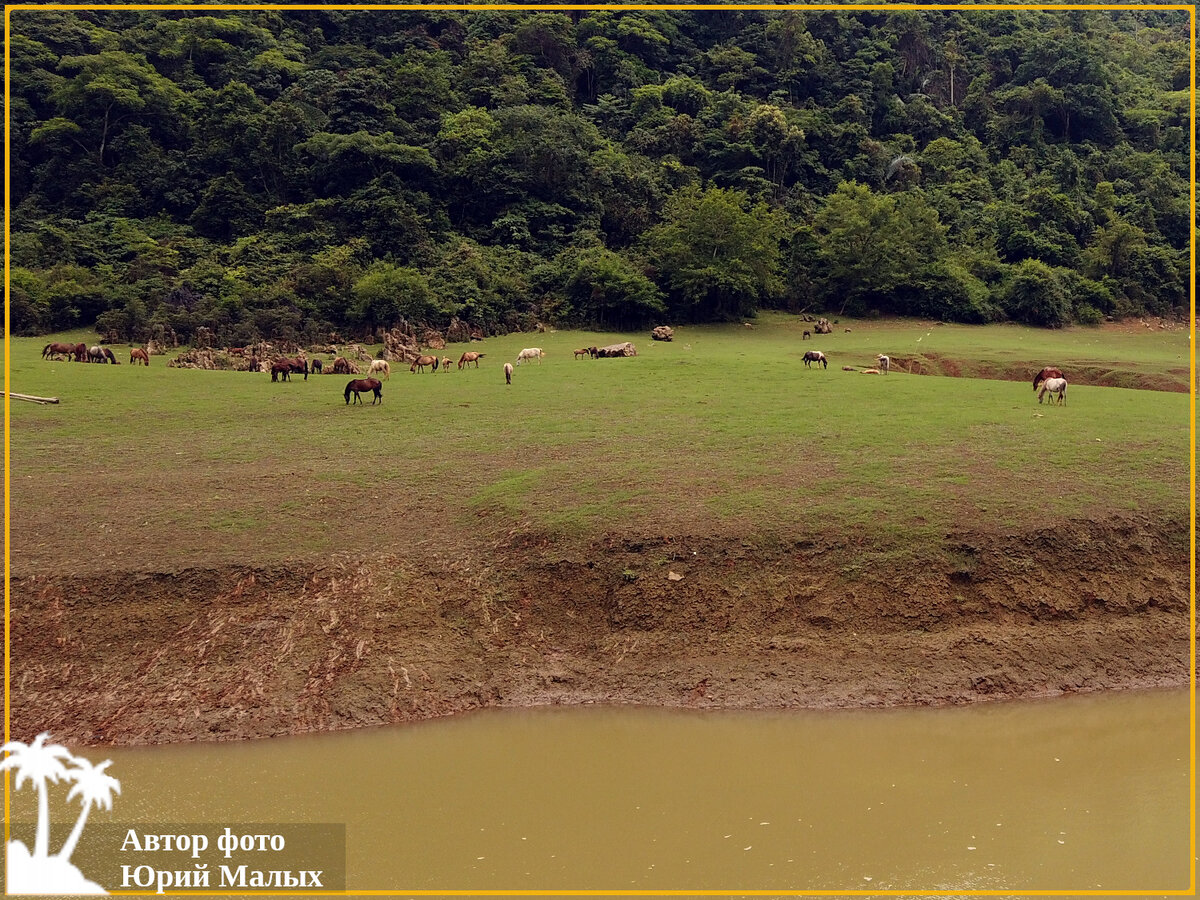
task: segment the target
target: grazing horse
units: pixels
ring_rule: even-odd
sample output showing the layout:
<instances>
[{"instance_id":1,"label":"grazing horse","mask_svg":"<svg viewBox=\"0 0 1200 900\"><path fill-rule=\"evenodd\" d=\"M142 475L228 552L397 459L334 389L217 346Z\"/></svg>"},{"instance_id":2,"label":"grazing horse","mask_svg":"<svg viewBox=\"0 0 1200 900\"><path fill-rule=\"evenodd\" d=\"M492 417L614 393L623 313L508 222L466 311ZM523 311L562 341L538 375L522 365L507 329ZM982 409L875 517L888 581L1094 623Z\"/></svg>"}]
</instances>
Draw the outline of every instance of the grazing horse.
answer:
<instances>
[{"instance_id":1,"label":"grazing horse","mask_svg":"<svg viewBox=\"0 0 1200 900\"><path fill-rule=\"evenodd\" d=\"M806 367L811 367L812 362L818 362L826 369L828 365L827 359L823 353L819 351L807 351L802 358Z\"/></svg>"},{"instance_id":2,"label":"grazing horse","mask_svg":"<svg viewBox=\"0 0 1200 900\"><path fill-rule=\"evenodd\" d=\"M98 345L94 345L88 348L87 355L87 362L92 363L98 363L103 364L107 362L103 349Z\"/></svg>"},{"instance_id":3,"label":"grazing horse","mask_svg":"<svg viewBox=\"0 0 1200 900\"><path fill-rule=\"evenodd\" d=\"M890 357L886 355L877 355L878 366L883 374L887 374L890 368Z\"/></svg>"},{"instance_id":4,"label":"grazing horse","mask_svg":"<svg viewBox=\"0 0 1200 900\"><path fill-rule=\"evenodd\" d=\"M360 404L362 403L360 393L370 391L374 392L373 406L377 400L381 405L382 401L381 389L383 384L378 379L372 378L351 380L345 388L344 395L347 404L351 404L351 393L354 393L354 401Z\"/></svg>"},{"instance_id":5,"label":"grazing horse","mask_svg":"<svg viewBox=\"0 0 1200 900\"><path fill-rule=\"evenodd\" d=\"M321 374L323 370L323 363L321 359L317 358L311 361L310 367L312 374Z\"/></svg>"},{"instance_id":6,"label":"grazing horse","mask_svg":"<svg viewBox=\"0 0 1200 900\"><path fill-rule=\"evenodd\" d=\"M350 363L343 357L338 357L333 361L332 368L333 374L352 374Z\"/></svg>"},{"instance_id":7,"label":"grazing horse","mask_svg":"<svg viewBox=\"0 0 1200 900\"><path fill-rule=\"evenodd\" d=\"M811 339L811 332L808 330L804 330L802 334L802 340L807 340Z\"/></svg>"},{"instance_id":8,"label":"grazing horse","mask_svg":"<svg viewBox=\"0 0 1200 900\"><path fill-rule=\"evenodd\" d=\"M86 362L86 359L88 348L85 343L79 343L74 346L74 357L76 362Z\"/></svg>"},{"instance_id":9,"label":"grazing horse","mask_svg":"<svg viewBox=\"0 0 1200 900\"><path fill-rule=\"evenodd\" d=\"M1058 393L1058 405L1064 405L1067 386L1067 382L1065 378L1061 377L1049 377L1043 382L1041 390L1038 395L1038 401L1041 405L1044 396L1048 393L1053 394Z\"/></svg>"},{"instance_id":10,"label":"grazing horse","mask_svg":"<svg viewBox=\"0 0 1200 900\"><path fill-rule=\"evenodd\" d=\"M467 364L474 362L477 369L479 366L479 359L483 358L486 354L482 353L470 351L463 353L458 362L458 367L460 370Z\"/></svg>"},{"instance_id":11,"label":"grazing horse","mask_svg":"<svg viewBox=\"0 0 1200 900\"><path fill-rule=\"evenodd\" d=\"M512 364L506 362L504 365L504 369L506 384L512 384L512 376L514 369Z\"/></svg>"},{"instance_id":12,"label":"grazing horse","mask_svg":"<svg viewBox=\"0 0 1200 900\"><path fill-rule=\"evenodd\" d=\"M290 375L293 370L290 362L285 360L279 360L272 364L270 370L272 383L281 380L286 381L290 381Z\"/></svg>"},{"instance_id":13,"label":"grazing horse","mask_svg":"<svg viewBox=\"0 0 1200 900\"><path fill-rule=\"evenodd\" d=\"M431 366L431 372L436 370L440 361L438 357L434 356L418 356L413 362L410 368L410 372L415 373L419 370L423 372L425 366Z\"/></svg>"},{"instance_id":14,"label":"grazing horse","mask_svg":"<svg viewBox=\"0 0 1200 900\"><path fill-rule=\"evenodd\" d=\"M443 357L440 363L442 372L449 371L451 365L453 361L448 357Z\"/></svg>"},{"instance_id":15,"label":"grazing horse","mask_svg":"<svg viewBox=\"0 0 1200 900\"><path fill-rule=\"evenodd\" d=\"M102 348L102 350L107 362L114 365L119 365L119 361L118 361L110 348L106 347Z\"/></svg>"},{"instance_id":16,"label":"grazing horse","mask_svg":"<svg viewBox=\"0 0 1200 900\"><path fill-rule=\"evenodd\" d=\"M527 361L535 358L540 366L541 358L545 356L545 352L540 348L525 348L519 352L516 363L519 367L522 361Z\"/></svg>"},{"instance_id":17,"label":"grazing horse","mask_svg":"<svg viewBox=\"0 0 1200 900\"><path fill-rule=\"evenodd\" d=\"M130 363L134 365L138 361L147 366L149 366L149 355L146 349L140 348L133 348L131 351Z\"/></svg>"},{"instance_id":18,"label":"grazing horse","mask_svg":"<svg viewBox=\"0 0 1200 900\"><path fill-rule=\"evenodd\" d=\"M309 367L306 359L298 356L294 358L281 358L277 359L272 367L273 380L275 381L276 367L282 365L288 365L288 374L303 374L306 382L309 372ZM285 381L290 379L285 376Z\"/></svg>"},{"instance_id":19,"label":"grazing horse","mask_svg":"<svg viewBox=\"0 0 1200 900\"><path fill-rule=\"evenodd\" d=\"M385 379L390 379L390 365L386 360L380 359L376 359L371 362L367 374L372 376L378 373L382 373Z\"/></svg>"},{"instance_id":20,"label":"grazing horse","mask_svg":"<svg viewBox=\"0 0 1200 900\"><path fill-rule=\"evenodd\" d=\"M52 358L57 355L65 355L69 361L73 356L75 351L75 345L66 343L54 342L46 345L42 352L42 358Z\"/></svg>"},{"instance_id":21,"label":"grazing horse","mask_svg":"<svg viewBox=\"0 0 1200 900\"><path fill-rule=\"evenodd\" d=\"M1060 378L1064 377L1062 371L1056 367L1045 367L1034 376L1033 381L1033 390L1036 391L1040 383L1051 378Z\"/></svg>"}]
</instances>

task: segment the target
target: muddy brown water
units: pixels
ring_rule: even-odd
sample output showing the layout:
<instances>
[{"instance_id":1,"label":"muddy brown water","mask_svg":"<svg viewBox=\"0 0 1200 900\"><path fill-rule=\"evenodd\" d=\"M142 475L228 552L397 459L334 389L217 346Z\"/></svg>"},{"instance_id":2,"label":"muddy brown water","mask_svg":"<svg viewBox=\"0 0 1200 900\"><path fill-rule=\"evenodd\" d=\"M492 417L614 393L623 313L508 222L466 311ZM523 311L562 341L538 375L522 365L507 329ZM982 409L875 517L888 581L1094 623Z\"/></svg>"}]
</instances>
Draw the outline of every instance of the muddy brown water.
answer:
<instances>
[{"instance_id":1,"label":"muddy brown water","mask_svg":"<svg viewBox=\"0 0 1200 900\"><path fill-rule=\"evenodd\" d=\"M1190 869L1189 694L1173 690L1129 692L955 708L870 711L706 712L600 707L493 710L402 726L234 743L84 750L94 763L107 756L123 788L112 813L95 812L90 822L345 822L348 888L391 890L589 889L594 890L1131 890L1149 893L1187 888ZM32 791L25 790L14 810L17 818L32 818Z\"/></svg>"}]
</instances>

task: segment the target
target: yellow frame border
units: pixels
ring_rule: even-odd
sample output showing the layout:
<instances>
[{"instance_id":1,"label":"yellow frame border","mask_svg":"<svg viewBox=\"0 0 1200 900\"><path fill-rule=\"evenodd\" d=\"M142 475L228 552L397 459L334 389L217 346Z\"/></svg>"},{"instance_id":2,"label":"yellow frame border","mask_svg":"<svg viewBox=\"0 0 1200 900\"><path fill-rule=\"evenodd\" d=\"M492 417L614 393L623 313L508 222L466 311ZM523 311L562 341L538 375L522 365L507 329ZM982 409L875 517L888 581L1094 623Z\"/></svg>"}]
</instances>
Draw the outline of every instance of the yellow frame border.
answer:
<instances>
[{"instance_id":1,"label":"yellow frame border","mask_svg":"<svg viewBox=\"0 0 1200 900\"><path fill-rule=\"evenodd\" d=\"M304 892L304 896L811 896L872 896L940 897L947 896L1196 896L1197 887L1196 791L1197 787L1196 726L1197 651L1196 572L1197 529L1196 418L1197 379L1196 358L1196 236L1197 186L1196 182L1197 10L1195 5L1151 3L1143 4L923 4L901 2L860 4L509 4L479 3L353 4L321 3L273 4L79 4L61 3L4 5L5 178L4 183L4 604L4 743L10 742L10 604L11 497L10 492L10 355L7 342L10 329L10 188L11 150L10 127L10 55L11 13L17 11L202 11L251 12L263 10L300 11L322 10L407 12L413 10L497 11L605 11L657 10L680 11L849 11L854 12L1003 10L1008 11L1118 11L1171 10L1188 12L1190 20L1190 108L1191 112L1190 179L1191 232L1190 241L1190 519L1190 725L1190 848L1192 866L1187 890L1041 890L1017 892L1007 890L640 890L359 890ZM168 891L161 896L294 896L274 891ZM4 771L4 844L10 841L10 772ZM110 891L112 896L160 896L150 891Z\"/></svg>"}]
</instances>

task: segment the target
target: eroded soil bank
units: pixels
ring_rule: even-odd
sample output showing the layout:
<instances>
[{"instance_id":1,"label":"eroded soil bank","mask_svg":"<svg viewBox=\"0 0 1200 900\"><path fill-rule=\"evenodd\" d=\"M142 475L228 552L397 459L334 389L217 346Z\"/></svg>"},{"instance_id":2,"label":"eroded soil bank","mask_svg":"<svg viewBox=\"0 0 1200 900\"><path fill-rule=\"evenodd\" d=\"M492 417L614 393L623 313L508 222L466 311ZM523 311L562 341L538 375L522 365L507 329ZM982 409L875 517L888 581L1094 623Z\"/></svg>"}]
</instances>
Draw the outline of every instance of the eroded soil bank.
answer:
<instances>
[{"instance_id":1,"label":"eroded soil bank","mask_svg":"<svg viewBox=\"0 0 1200 900\"><path fill-rule=\"evenodd\" d=\"M60 741L77 744L130 744L239 739L397 723L482 707L595 702L719 708L835 707L957 703L1111 689L1186 685L1189 675L1189 553L1187 524L1128 517L1101 522L1066 522L1033 534L952 534L925 560L892 553L867 554L848 537L793 543L615 536L593 547L568 550L527 538L478 555L340 558L307 565L19 578L12 582L12 733L21 740L47 729Z\"/></svg>"}]
</instances>

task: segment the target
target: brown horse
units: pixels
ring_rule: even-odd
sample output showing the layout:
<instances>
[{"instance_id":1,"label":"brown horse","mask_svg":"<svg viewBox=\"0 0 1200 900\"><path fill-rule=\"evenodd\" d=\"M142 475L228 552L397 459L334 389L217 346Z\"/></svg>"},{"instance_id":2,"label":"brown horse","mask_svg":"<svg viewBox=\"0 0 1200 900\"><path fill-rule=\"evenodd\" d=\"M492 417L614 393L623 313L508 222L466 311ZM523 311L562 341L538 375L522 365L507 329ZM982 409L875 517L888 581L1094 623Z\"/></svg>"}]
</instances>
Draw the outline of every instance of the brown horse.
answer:
<instances>
[{"instance_id":1,"label":"brown horse","mask_svg":"<svg viewBox=\"0 0 1200 900\"><path fill-rule=\"evenodd\" d=\"M360 404L362 403L360 393L370 391L374 392L373 406L376 401L382 404L382 397L381 392L382 384L378 379L372 378L351 380L345 388L344 395L347 404L351 404L351 393L354 393L354 401Z\"/></svg>"},{"instance_id":2,"label":"brown horse","mask_svg":"<svg viewBox=\"0 0 1200 900\"><path fill-rule=\"evenodd\" d=\"M275 363L272 367L273 381L276 366L286 364L289 368L289 374L303 374L306 382L309 372L309 367L306 359L298 356L294 358L282 358L276 359Z\"/></svg>"},{"instance_id":3,"label":"brown horse","mask_svg":"<svg viewBox=\"0 0 1200 900\"><path fill-rule=\"evenodd\" d=\"M88 346L84 343L79 343L74 346L74 353L75 361L83 363L87 361L86 356L87 358Z\"/></svg>"},{"instance_id":4,"label":"brown horse","mask_svg":"<svg viewBox=\"0 0 1200 900\"><path fill-rule=\"evenodd\" d=\"M410 368L410 372L415 373L419 370L423 372L425 366L432 366L431 371L436 371L440 361L438 357L434 356L418 356L413 362Z\"/></svg>"},{"instance_id":5,"label":"brown horse","mask_svg":"<svg viewBox=\"0 0 1200 900\"><path fill-rule=\"evenodd\" d=\"M66 343L57 342L53 342L46 345L43 350L42 355L42 359L51 358L57 355L64 355L69 359L73 358L75 351L75 345Z\"/></svg>"},{"instance_id":6,"label":"brown horse","mask_svg":"<svg viewBox=\"0 0 1200 900\"><path fill-rule=\"evenodd\" d=\"M351 365L344 357L338 357L333 361L332 368L333 374L355 374L351 369Z\"/></svg>"},{"instance_id":7,"label":"brown horse","mask_svg":"<svg viewBox=\"0 0 1200 900\"><path fill-rule=\"evenodd\" d=\"M279 360L273 363L270 370L272 383L280 380L289 381L292 370L291 362Z\"/></svg>"},{"instance_id":8,"label":"brown horse","mask_svg":"<svg viewBox=\"0 0 1200 900\"><path fill-rule=\"evenodd\" d=\"M102 350L107 362L114 365L119 365L119 361L118 361L110 348L106 347L102 348Z\"/></svg>"},{"instance_id":9,"label":"brown horse","mask_svg":"<svg viewBox=\"0 0 1200 900\"><path fill-rule=\"evenodd\" d=\"M317 358L312 360L310 365L310 369L313 374L322 374L323 370L323 363L321 359Z\"/></svg>"},{"instance_id":10,"label":"brown horse","mask_svg":"<svg viewBox=\"0 0 1200 900\"><path fill-rule=\"evenodd\" d=\"M590 358L591 354L589 348L581 348L573 350L574 357L575 359L584 358Z\"/></svg>"},{"instance_id":11,"label":"brown horse","mask_svg":"<svg viewBox=\"0 0 1200 900\"><path fill-rule=\"evenodd\" d=\"M1062 371L1056 367L1045 367L1034 376L1033 381L1033 390L1037 391L1039 384L1048 379L1053 378L1060 378L1064 377Z\"/></svg>"},{"instance_id":12,"label":"brown horse","mask_svg":"<svg viewBox=\"0 0 1200 900\"><path fill-rule=\"evenodd\" d=\"M452 361L449 357L446 357L441 359L441 368L443 372L448 371Z\"/></svg>"},{"instance_id":13,"label":"brown horse","mask_svg":"<svg viewBox=\"0 0 1200 900\"><path fill-rule=\"evenodd\" d=\"M133 348L131 351L130 363L135 364L139 361L144 365L149 366L149 355L146 349L140 348Z\"/></svg>"},{"instance_id":14,"label":"brown horse","mask_svg":"<svg viewBox=\"0 0 1200 900\"><path fill-rule=\"evenodd\" d=\"M475 367L478 368L479 366L478 360L484 357L486 354L469 351L463 353L458 362L458 367L460 370L466 365L473 362L475 363Z\"/></svg>"}]
</instances>

